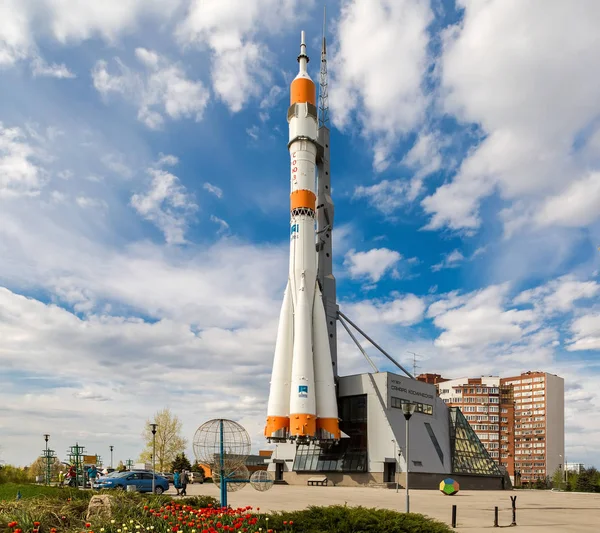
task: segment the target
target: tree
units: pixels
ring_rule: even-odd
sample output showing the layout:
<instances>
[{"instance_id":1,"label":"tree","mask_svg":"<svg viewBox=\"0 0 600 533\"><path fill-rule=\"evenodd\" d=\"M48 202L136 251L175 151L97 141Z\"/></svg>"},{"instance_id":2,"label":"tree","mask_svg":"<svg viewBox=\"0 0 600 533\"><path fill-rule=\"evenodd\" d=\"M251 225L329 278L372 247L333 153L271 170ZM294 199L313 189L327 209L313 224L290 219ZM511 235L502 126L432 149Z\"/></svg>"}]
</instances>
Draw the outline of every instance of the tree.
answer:
<instances>
[{"instance_id":1,"label":"tree","mask_svg":"<svg viewBox=\"0 0 600 533\"><path fill-rule=\"evenodd\" d=\"M146 444L145 449L139 457L144 462L152 462L153 444L153 436L150 424L153 423L157 424L156 433L156 456L155 458L157 470L163 472L175 459L177 455L184 452L187 441L182 435L182 423L177 416L172 413L168 407L156 412L152 420L147 420L145 428L142 434Z\"/></svg>"},{"instance_id":2,"label":"tree","mask_svg":"<svg viewBox=\"0 0 600 533\"><path fill-rule=\"evenodd\" d=\"M44 477L46 473L46 469L47 465L46 458L42 457L38 457L29 467L29 471L33 477L40 476ZM60 462L59 458L54 458L50 468L51 479L57 479L60 471L67 468Z\"/></svg>"},{"instance_id":3,"label":"tree","mask_svg":"<svg viewBox=\"0 0 600 533\"><path fill-rule=\"evenodd\" d=\"M172 471L185 469L191 472L192 466L189 460L186 456L184 452L177 455L171 466Z\"/></svg>"},{"instance_id":4,"label":"tree","mask_svg":"<svg viewBox=\"0 0 600 533\"><path fill-rule=\"evenodd\" d=\"M564 476L563 469L560 467L555 470L555 471L552 477L552 487L556 489L561 489L564 485Z\"/></svg>"}]
</instances>

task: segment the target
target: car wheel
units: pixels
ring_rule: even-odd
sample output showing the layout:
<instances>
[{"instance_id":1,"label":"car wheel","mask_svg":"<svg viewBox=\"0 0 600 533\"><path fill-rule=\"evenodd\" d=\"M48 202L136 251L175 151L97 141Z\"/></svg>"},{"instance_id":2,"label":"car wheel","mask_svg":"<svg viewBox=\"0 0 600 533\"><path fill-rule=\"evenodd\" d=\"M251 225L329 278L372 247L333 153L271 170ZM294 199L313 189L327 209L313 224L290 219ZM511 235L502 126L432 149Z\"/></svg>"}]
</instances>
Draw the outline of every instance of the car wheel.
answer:
<instances>
[{"instance_id":1,"label":"car wheel","mask_svg":"<svg viewBox=\"0 0 600 533\"><path fill-rule=\"evenodd\" d=\"M156 486L154 492L156 495L160 495L163 494L164 490L162 487L158 486Z\"/></svg>"}]
</instances>

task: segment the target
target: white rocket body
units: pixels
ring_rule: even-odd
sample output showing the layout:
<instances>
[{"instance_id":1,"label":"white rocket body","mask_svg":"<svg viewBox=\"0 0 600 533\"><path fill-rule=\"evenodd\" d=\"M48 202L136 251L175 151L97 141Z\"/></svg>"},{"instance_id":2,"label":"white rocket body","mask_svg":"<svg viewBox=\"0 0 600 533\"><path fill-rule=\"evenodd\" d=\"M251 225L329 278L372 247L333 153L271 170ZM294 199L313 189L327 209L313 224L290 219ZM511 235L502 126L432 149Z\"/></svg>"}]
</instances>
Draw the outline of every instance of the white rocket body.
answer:
<instances>
[{"instance_id":1,"label":"white rocket body","mask_svg":"<svg viewBox=\"0 0 600 533\"><path fill-rule=\"evenodd\" d=\"M290 161L291 165L290 224L290 252L289 275L281 311L274 358L265 434L270 439L338 440L340 436L334 378L322 295L317 280L316 223L316 191L317 119L315 86L308 74L306 67L308 60L303 32L299 59L300 69L290 88L290 107L288 111Z\"/></svg>"}]
</instances>

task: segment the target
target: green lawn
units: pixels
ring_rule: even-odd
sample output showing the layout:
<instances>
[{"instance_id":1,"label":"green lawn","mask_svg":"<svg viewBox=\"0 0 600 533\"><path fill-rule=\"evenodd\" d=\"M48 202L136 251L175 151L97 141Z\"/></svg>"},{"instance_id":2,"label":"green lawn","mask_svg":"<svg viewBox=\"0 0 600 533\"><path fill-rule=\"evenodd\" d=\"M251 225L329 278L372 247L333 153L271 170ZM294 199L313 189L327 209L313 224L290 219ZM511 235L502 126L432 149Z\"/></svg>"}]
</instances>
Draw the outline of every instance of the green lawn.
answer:
<instances>
[{"instance_id":1,"label":"green lawn","mask_svg":"<svg viewBox=\"0 0 600 533\"><path fill-rule=\"evenodd\" d=\"M44 496L57 497L66 499L70 498L77 499L85 499L90 498L89 491L84 491L66 488L20 483L0 483L0 501L5 500L16 500L19 490L23 499Z\"/></svg>"}]
</instances>

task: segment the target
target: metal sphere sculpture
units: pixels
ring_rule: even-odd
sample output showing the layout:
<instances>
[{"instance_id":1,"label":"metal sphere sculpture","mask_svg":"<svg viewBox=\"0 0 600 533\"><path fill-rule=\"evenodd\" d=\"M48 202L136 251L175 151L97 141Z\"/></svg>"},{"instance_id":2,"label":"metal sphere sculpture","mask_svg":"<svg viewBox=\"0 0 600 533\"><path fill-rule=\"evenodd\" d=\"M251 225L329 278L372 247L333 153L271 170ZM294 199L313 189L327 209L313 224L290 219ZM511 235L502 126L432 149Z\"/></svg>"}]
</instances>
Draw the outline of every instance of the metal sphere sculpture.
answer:
<instances>
[{"instance_id":1,"label":"metal sphere sculpture","mask_svg":"<svg viewBox=\"0 0 600 533\"><path fill-rule=\"evenodd\" d=\"M245 465L236 465L225 469L225 476L228 481L226 485L227 492L235 492L245 487L249 478L249 471ZM220 474L220 470L214 470L212 474L213 483L220 488L221 484ZM238 480L240 481L230 482L233 480ZM246 479L246 482L241 481Z\"/></svg>"},{"instance_id":2,"label":"metal sphere sculpture","mask_svg":"<svg viewBox=\"0 0 600 533\"><path fill-rule=\"evenodd\" d=\"M440 482L439 488L442 493L446 495L452 496L456 495L459 491L460 486L458 482L457 482L451 478L447 478Z\"/></svg>"},{"instance_id":3,"label":"metal sphere sculpture","mask_svg":"<svg viewBox=\"0 0 600 533\"><path fill-rule=\"evenodd\" d=\"M250 478L250 484L255 490L263 492L271 489L274 483L274 476L271 472L263 470L258 470L253 473Z\"/></svg>"},{"instance_id":4,"label":"metal sphere sculpture","mask_svg":"<svg viewBox=\"0 0 600 533\"><path fill-rule=\"evenodd\" d=\"M197 461L210 467L213 471L220 470L220 461L221 443L223 446L225 470L233 470L237 466L244 466L251 449L251 440L247 431L239 424L231 420L223 419L213 419L201 425L195 433L193 441L193 450ZM221 435L221 422L223 423Z\"/></svg>"}]
</instances>

